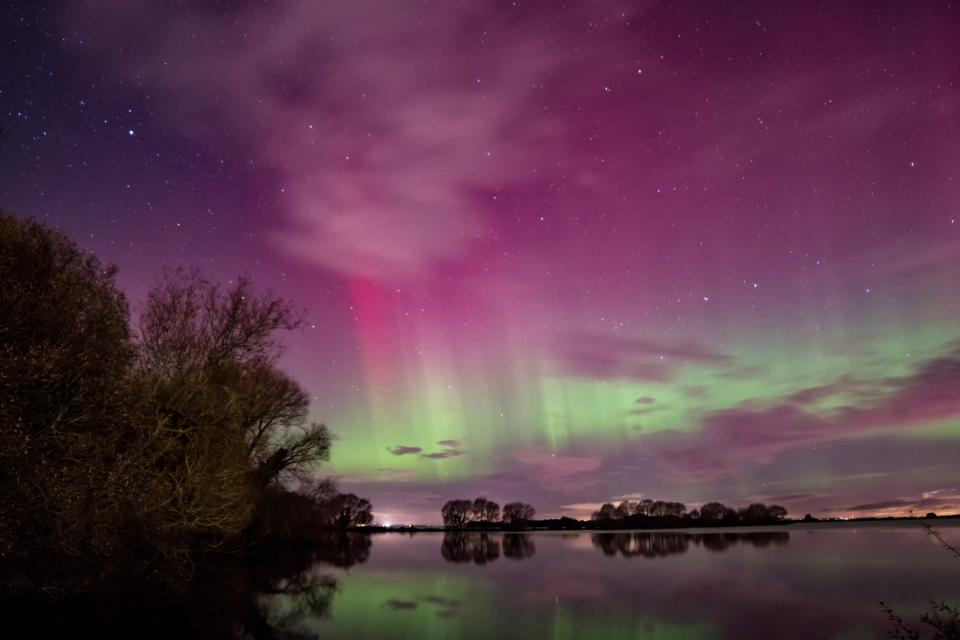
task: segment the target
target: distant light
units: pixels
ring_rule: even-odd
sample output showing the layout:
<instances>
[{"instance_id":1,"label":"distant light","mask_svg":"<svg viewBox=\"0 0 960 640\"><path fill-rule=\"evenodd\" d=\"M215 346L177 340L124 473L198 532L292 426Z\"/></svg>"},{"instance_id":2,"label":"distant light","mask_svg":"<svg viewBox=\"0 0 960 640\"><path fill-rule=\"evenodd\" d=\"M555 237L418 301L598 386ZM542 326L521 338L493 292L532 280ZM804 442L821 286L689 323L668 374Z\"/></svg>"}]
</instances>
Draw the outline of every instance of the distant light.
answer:
<instances>
[{"instance_id":1,"label":"distant light","mask_svg":"<svg viewBox=\"0 0 960 640\"><path fill-rule=\"evenodd\" d=\"M391 527L391 523L388 522L384 524L384 527L389 528Z\"/></svg>"},{"instance_id":2,"label":"distant light","mask_svg":"<svg viewBox=\"0 0 960 640\"><path fill-rule=\"evenodd\" d=\"M128 132L128 136L134 136L135 134L135 133L134 129L128 129L127 134Z\"/></svg>"}]
</instances>

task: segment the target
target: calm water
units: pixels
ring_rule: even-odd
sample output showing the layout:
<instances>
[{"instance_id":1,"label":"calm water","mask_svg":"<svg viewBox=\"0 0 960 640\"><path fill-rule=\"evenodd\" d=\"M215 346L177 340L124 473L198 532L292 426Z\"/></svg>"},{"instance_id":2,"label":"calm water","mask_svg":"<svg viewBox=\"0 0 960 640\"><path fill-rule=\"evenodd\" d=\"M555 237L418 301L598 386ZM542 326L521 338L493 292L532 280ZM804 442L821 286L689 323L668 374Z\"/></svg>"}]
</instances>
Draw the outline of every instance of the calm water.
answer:
<instances>
[{"instance_id":1,"label":"calm water","mask_svg":"<svg viewBox=\"0 0 960 640\"><path fill-rule=\"evenodd\" d=\"M342 570L316 565L312 575L333 577L338 586L328 588L328 600L309 602L299 593L261 596L260 603L273 628L327 638L574 638L611 639L882 638L888 625L877 603L885 600L903 614L918 614L932 597L960 603L960 559L953 558L915 524L868 526L795 526L759 531L755 529L702 533L591 533L375 535L366 561ZM942 524L941 531L950 541L960 541L960 527Z\"/></svg>"},{"instance_id":2,"label":"calm water","mask_svg":"<svg viewBox=\"0 0 960 640\"><path fill-rule=\"evenodd\" d=\"M499 534L333 534L322 546L302 550L283 545L254 561L237 561L230 570L209 576L191 592L177 594L130 591L106 598L70 598L62 602L27 601L3 609L3 638L71 637L227 640L297 638L409 638L621 639L835 639L884 638L889 625L877 602L887 601L903 616L919 616L931 598L960 604L960 563L914 523L892 525L822 525L678 533L652 532ZM960 544L960 521L936 523L946 540Z\"/></svg>"}]
</instances>

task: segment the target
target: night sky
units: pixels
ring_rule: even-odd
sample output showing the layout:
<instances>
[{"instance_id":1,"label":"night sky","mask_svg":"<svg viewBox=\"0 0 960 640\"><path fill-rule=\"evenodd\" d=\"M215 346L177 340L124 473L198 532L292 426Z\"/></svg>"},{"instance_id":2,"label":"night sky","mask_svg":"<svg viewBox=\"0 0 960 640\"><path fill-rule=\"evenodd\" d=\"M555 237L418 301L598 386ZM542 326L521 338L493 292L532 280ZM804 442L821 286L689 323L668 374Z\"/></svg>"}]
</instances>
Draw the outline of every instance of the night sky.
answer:
<instances>
[{"instance_id":1,"label":"night sky","mask_svg":"<svg viewBox=\"0 0 960 640\"><path fill-rule=\"evenodd\" d=\"M314 1L22 0L0 8L0 207L63 229L84 248L117 265L134 313L164 265L192 265L225 282L244 272L307 310L307 324L288 336L283 366L313 395L311 414L338 435L328 467L348 489L371 499L379 522L437 522L443 501L457 496L529 501L544 515L587 516L600 502L638 496L684 501L779 502L795 516L960 511L960 5L945 2L700 2Z\"/></svg>"}]
</instances>

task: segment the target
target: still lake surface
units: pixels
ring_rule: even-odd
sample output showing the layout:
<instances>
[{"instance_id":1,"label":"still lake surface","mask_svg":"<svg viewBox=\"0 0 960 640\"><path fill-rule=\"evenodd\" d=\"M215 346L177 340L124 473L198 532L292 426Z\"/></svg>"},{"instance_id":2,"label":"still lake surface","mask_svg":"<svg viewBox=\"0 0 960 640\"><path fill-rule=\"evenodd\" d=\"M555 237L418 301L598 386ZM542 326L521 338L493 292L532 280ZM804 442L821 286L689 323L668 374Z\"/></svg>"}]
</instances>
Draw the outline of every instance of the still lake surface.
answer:
<instances>
[{"instance_id":1,"label":"still lake surface","mask_svg":"<svg viewBox=\"0 0 960 640\"><path fill-rule=\"evenodd\" d=\"M915 523L861 523L669 532L552 532L520 534L387 533L371 536L362 560L344 569L318 563L311 571L314 578L328 577L328 600L306 600L303 592L259 596L259 605L267 622L275 629L324 638L464 638L717 639L826 638L847 640L884 637L889 625L877 602L885 601L905 616L922 613L931 599L960 603L960 563ZM948 541L960 542L960 522L941 521L937 527Z\"/></svg>"}]
</instances>

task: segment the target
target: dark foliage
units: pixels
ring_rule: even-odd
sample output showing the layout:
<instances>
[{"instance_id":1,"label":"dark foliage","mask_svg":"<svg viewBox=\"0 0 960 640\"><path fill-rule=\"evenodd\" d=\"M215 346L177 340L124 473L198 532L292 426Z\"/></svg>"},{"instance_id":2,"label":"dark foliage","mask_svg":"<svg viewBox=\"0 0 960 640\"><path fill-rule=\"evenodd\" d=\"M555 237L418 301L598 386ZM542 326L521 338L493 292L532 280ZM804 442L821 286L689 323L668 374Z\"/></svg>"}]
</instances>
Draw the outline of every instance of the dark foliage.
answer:
<instances>
[{"instance_id":1,"label":"dark foliage","mask_svg":"<svg viewBox=\"0 0 960 640\"><path fill-rule=\"evenodd\" d=\"M921 614L916 623L907 621L891 607L884 602L880 602L880 607L887 615L890 626L888 637L897 640L960 640L960 608L942 601L933 600L929 604L928 610ZM956 558L960 558L960 547L947 542L937 530L927 523L921 522L921 526L926 533L937 540L945 550Z\"/></svg>"},{"instance_id":2,"label":"dark foliage","mask_svg":"<svg viewBox=\"0 0 960 640\"><path fill-rule=\"evenodd\" d=\"M36 592L64 593L94 589L127 576L183 583L194 574L194 565L212 551L241 551L263 535L293 536L309 515L336 513L336 527L369 523L370 503L355 497L315 491L304 498L291 495L280 486L307 478L306 470L329 456L330 434L323 425L307 423L308 395L275 365L281 352L276 332L298 327L299 317L288 303L273 295L258 293L244 277L225 289L203 278L198 272L179 269L166 272L147 298L136 337L130 331L126 299L114 283L115 269L82 252L60 232L0 213L0 274L3 302L0 306L0 593Z\"/></svg>"}]
</instances>

